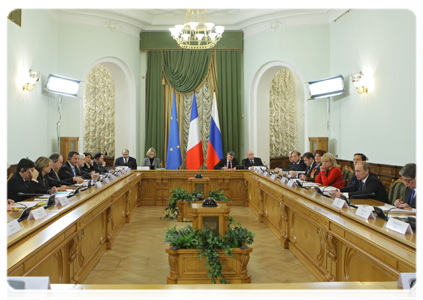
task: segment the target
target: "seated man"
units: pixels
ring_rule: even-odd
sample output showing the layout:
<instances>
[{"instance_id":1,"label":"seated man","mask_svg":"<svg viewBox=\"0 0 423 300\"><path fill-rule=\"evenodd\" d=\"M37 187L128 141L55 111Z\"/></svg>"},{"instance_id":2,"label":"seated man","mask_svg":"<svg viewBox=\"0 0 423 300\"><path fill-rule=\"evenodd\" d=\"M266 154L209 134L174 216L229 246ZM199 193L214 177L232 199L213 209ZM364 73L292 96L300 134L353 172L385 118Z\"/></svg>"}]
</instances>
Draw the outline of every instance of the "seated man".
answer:
<instances>
[{"instance_id":1,"label":"seated man","mask_svg":"<svg viewBox=\"0 0 423 300\"><path fill-rule=\"evenodd\" d=\"M307 165L307 169L306 169L304 174L300 174L299 177L301 180L310 181L315 181L313 180L320 172L320 166L315 162L313 154L310 152L305 152L303 156L304 163ZM294 177L296 174L295 170L293 175Z\"/></svg>"},{"instance_id":2,"label":"seated man","mask_svg":"<svg viewBox=\"0 0 423 300\"><path fill-rule=\"evenodd\" d=\"M408 163L399 172L399 173L404 181L406 186L406 190L404 195L402 199L397 199L394 204L397 207L403 208L407 210L411 210L416 208L416 164L412 163Z\"/></svg>"},{"instance_id":3,"label":"seated man","mask_svg":"<svg viewBox=\"0 0 423 300\"><path fill-rule=\"evenodd\" d=\"M111 168L106 167L106 163L104 160L104 155L100 152L94 155L93 167L94 167L95 172L101 174L106 173L114 170L111 170Z\"/></svg>"},{"instance_id":4,"label":"seated man","mask_svg":"<svg viewBox=\"0 0 423 300\"><path fill-rule=\"evenodd\" d=\"M77 166L79 158L79 153L76 151L70 151L68 155L68 159L67 160L59 169L59 170L58 174L61 180L65 180L70 178L74 178L74 180L78 183L82 183L83 181L82 177L79 177L82 175L77 171L78 167Z\"/></svg>"},{"instance_id":5,"label":"seated man","mask_svg":"<svg viewBox=\"0 0 423 300\"><path fill-rule=\"evenodd\" d=\"M356 153L355 155L354 153L353 159L354 169L358 162L365 162L367 161L367 157L363 154L361 153ZM349 181L349 185L350 185L354 184L357 180L357 178L355 172L354 172L350 180Z\"/></svg>"},{"instance_id":6,"label":"seated man","mask_svg":"<svg viewBox=\"0 0 423 300\"><path fill-rule=\"evenodd\" d=\"M235 154L232 150L227 153L227 157L220 160L214 167L214 169L218 170L223 169L221 170L235 169L236 166L239 165L238 161L235 157L234 159Z\"/></svg>"},{"instance_id":7,"label":"seated man","mask_svg":"<svg viewBox=\"0 0 423 300\"><path fill-rule=\"evenodd\" d=\"M294 151L290 151L288 156L289 160L289 164L288 167L284 168L283 167L284 165L285 167L287 163L285 163L282 167L278 167L273 171L277 172L280 172L281 170L284 171L288 171L288 170L291 166L293 163L293 159L292 155Z\"/></svg>"},{"instance_id":8,"label":"seated man","mask_svg":"<svg viewBox=\"0 0 423 300\"><path fill-rule=\"evenodd\" d=\"M115 161L114 167L115 166L127 166L131 168L136 170L137 168L137 163L135 158L129 156L129 150L127 149L123 149L122 152L122 157L118 157Z\"/></svg>"},{"instance_id":9,"label":"seated man","mask_svg":"<svg viewBox=\"0 0 423 300\"><path fill-rule=\"evenodd\" d=\"M376 174L370 172L370 165L365 162L358 162L355 168L355 172L358 180L351 185L351 184L346 187L340 189L340 192L334 191L329 193L333 196L340 198L341 196L341 192L349 192L349 198L360 195L364 196L367 198L373 198L381 202L389 203L388 195L383 184L380 180ZM373 192L376 196L370 196Z\"/></svg>"},{"instance_id":10,"label":"seated man","mask_svg":"<svg viewBox=\"0 0 423 300\"><path fill-rule=\"evenodd\" d=\"M284 170L280 171L279 172L280 175L288 175L294 176L293 174L297 175L296 174L300 171L302 173L306 170L307 166L306 165L301 157L301 153L298 151L293 151L292 154L292 162L288 169L285 172Z\"/></svg>"},{"instance_id":11,"label":"seated man","mask_svg":"<svg viewBox=\"0 0 423 300\"><path fill-rule=\"evenodd\" d=\"M9 179L7 183L8 187L8 198L17 202L34 197L36 195L23 195L19 196L18 193L33 194L37 194L41 195L46 194L53 194L57 192L56 186L48 190L42 187L35 179L38 175L38 173L35 169L35 165L34 162L28 159L21 159L17 166L17 172Z\"/></svg>"},{"instance_id":12,"label":"seated man","mask_svg":"<svg viewBox=\"0 0 423 300\"><path fill-rule=\"evenodd\" d=\"M84 179L97 179L99 175L100 174L95 174L95 171L89 172L85 171L83 167L85 164L85 156L83 153L79 153L79 158L77 164L76 172L77 176L81 176Z\"/></svg>"},{"instance_id":13,"label":"seated man","mask_svg":"<svg viewBox=\"0 0 423 300\"><path fill-rule=\"evenodd\" d=\"M242 164L246 170L247 169L250 167L255 166L263 166L263 164L261 160L261 158L255 157L253 151L252 152L251 150L247 152L247 158L246 158L242 160Z\"/></svg>"}]
</instances>

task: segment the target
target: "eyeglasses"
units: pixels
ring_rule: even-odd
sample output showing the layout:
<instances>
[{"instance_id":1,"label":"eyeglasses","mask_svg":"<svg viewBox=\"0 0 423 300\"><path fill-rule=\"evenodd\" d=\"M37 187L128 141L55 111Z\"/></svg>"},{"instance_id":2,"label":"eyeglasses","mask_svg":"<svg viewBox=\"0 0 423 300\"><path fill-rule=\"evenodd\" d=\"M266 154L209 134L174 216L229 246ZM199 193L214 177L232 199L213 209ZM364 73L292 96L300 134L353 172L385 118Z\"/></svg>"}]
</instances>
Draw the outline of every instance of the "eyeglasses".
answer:
<instances>
[{"instance_id":1,"label":"eyeglasses","mask_svg":"<svg viewBox=\"0 0 423 300\"><path fill-rule=\"evenodd\" d=\"M408 179L404 178L403 177L404 182L408 183L412 181L413 180L415 179L413 178L406 178Z\"/></svg>"}]
</instances>

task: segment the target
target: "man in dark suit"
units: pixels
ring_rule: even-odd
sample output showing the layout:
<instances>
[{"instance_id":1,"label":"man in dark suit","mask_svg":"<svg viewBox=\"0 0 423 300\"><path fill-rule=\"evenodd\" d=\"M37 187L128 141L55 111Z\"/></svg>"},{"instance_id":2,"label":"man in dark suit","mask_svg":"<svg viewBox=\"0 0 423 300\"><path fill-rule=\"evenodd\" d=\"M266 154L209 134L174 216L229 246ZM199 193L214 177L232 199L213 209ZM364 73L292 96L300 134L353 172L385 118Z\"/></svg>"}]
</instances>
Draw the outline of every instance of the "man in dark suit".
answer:
<instances>
[{"instance_id":1,"label":"man in dark suit","mask_svg":"<svg viewBox=\"0 0 423 300\"><path fill-rule=\"evenodd\" d=\"M253 151L251 151L251 150L247 152L247 158L246 158L242 160L242 164L246 170L247 169L250 167L255 166L263 166L263 164L261 158L255 157Z\"/></svg>"},{"instance_id":2,"label":"man in dark suit","mask_svg":"<svg viewBox=\"0 0 423 300\"><path fill-rule=\"evenodd\" d=\"M93 165L95 172L101 174L109 172L112 169L105 166L106 165L104 161L104 155L100 152L94 155Z\"/></svg>"},{"instance_id":3,"label":"man in dark suit","mask_svg":"<svg viewBox=\"0 0 423 300\"><path fill-rule=\"evenodd\" d=\"M356 182L345 187L340 189L340 192L335 191L329 193L333 196L340 198L341 196L341 192L349 192L349 198L362 195L362 196L367 195L369 196L366 198L373 198L381 202L389 203L388 195L384 186L376 174L370 172L370 165L365 162L358 162L355 167L355 171L357 178ZM370 196L373 192L376 196Z\"/></svg>"},{"instance_id":4,"label":"man in dark suit","mask_svg":"<svg viewBox=\"0 0 423 300\"><path fill-rule=\"evenodd\" d=\"M34 197L34 195L25 195L19 196L18 193L41 194L39 195L48 194L53 194L57 192L56 186L49 190L45 188L37 181L32 178L38 176L38 173L35 169L35 163L28 159L21 159L17 166L17 172L7 181L8 187L8 193L7 197L17 202L25 200Z\"/></svg>"},{"instance_id":5,"label":"man in dark suit","mask_svg":"<svg viewBox=\"0 0 423 300\"><path fill-rule=\"evenodd\" d=\"M79 153L76 151L70 151L68 155L68 159L67 160L59 169L59 170L58 174L61 180L65 180L69 178L74 178L74 182L76 178L76 182L81 183L83 182L83 178L78 177L82 175L78 172L78 168L77 166L79 159Z\"/></svg>"},{"instance_id":6,"label":"man in dark suit","mask_svg":"<svg viewBox=\"0 0 423 300\"><path fill-rule=\"evenodd\" d=\"M235 169L236 166L239 165L238 161L235 157L234 159L235 154L232 150L227 153L227 157L222 159L215 165L214 169L218 170L222 169L221 170Z\"/></svg>"},{"instance_id":7,"label":"man in dark suit","mask_svg":"<svg viewBox=\"0 0 423 300\"><path fill-rule=\"evenodd\" d=\"M298 174L295 172L301 171L301 172L306 170L307 166L306 165L301 157L301 153L298 151L292 151L292 162L286 171L285 170L279 171L279 174L282 175L288 175L295 176L292 174Z\"/></svg>"},{"instance_id":8,"label":"man in dark suit","mask_svg":"<svg viewBox=\"0 0 423 300\"><path fill-rule=\"evenodd\" d=\"M361 153L356 153L355 155L354 153L353 159L354 169L358 162L366 162L367 160L367 156ZM354 172L350 180L348 185L351 185L356 183L357 179L355 172Z\"/></svg>"},{"instance_id":9,"label":"man in dark suit","mask_svg":"<svg viewBox=\"0 0 423 300\"><path fill-rule=\"evenodd\" d=\"M408 163L402 168L399 173L404 181L406 186L406 190L404 195L402 199L397 199L394 204L396 207L400 207L409 210L416 208L416 164L412 163Z\"/></svg>"},{"instance_id":10,"label":"man in dark suit","mask_svg":"<svg viewBox=\"0 0 423 300\"><path fill-rule=\"evenodd\" d=\"M135 170L137 169L137 163L135 158L129 156L129 151L128 149L124 149L122 152L122 157L118 157L115 161L114 167L115 166L127 166Z\"/></svg>"},{"instance_id":11,"label":"man in dark suit","mask_svg":"<svg viewBox=\"0 0 423 300\"><path fill-rule=\"evenodd\" d=\"M319 165L315 162L314 155L310 152L305 152L303 156L304 163L308 166L307 167L304 174L300 174L299 177L301 180L310 181L314 181L314 178L320 173L320 169Z\"/></svg>"}]
</instances>

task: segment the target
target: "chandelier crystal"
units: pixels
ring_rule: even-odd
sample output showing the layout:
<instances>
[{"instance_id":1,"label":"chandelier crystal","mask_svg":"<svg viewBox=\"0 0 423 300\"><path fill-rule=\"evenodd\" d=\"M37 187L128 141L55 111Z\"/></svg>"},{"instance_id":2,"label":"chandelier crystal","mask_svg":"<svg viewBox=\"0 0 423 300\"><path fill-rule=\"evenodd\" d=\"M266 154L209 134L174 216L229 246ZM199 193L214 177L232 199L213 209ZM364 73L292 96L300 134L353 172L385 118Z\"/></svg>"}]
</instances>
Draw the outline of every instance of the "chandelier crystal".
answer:
<instances>
[{"instance_id":1,"label":"chandelier crystal","mask_svg":"<svg viewBox=\"0 0 423 300\"><path fill-rule=\"evenodd\" d=\"M185 18L184 25L175 25L175 27L169 29L173 38L177 41L178 45L182 48L189 49L206 49L213 48L220 39L224 30L224 26L215 26L215 24L209 22L208 18L207 9L188 9ZM200 23L200 16L202 21Z\"/></svg>"}]
</instances>

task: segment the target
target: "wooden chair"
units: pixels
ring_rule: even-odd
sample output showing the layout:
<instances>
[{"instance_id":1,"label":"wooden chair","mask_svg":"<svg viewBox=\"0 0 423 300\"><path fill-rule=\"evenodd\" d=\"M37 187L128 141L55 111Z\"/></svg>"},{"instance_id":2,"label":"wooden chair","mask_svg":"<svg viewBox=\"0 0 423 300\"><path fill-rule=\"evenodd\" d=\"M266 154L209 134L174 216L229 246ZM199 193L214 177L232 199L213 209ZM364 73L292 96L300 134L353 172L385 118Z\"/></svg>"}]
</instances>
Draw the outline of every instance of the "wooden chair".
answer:
<instances>
[{"instance_id":1,"label":"wooden chair","mask_svg":"<svg viewBox=\"0 0 423 300\"><path fill-rule=\"evenodd\" d=\"M347 183L346 181L345 183L345 186L348 186L351 179L354 172L349 166L345 165L342 169L342 172L344 181L348 179Z\"/></svg>"},{"instance_id":2,"label":"wooden chair","mask_svg":"<svg viewBox=\"0 0 423 300\"><path fill-rule=\"evenodd\" d=\"M389 195L388 197L391 205L394 205L395 200L403 198L406 188L404 181L400 178L394 181L393 179L390 188Z\"/></svg>"}]
</instances>

